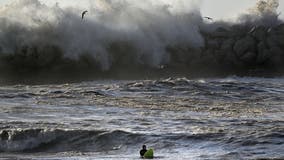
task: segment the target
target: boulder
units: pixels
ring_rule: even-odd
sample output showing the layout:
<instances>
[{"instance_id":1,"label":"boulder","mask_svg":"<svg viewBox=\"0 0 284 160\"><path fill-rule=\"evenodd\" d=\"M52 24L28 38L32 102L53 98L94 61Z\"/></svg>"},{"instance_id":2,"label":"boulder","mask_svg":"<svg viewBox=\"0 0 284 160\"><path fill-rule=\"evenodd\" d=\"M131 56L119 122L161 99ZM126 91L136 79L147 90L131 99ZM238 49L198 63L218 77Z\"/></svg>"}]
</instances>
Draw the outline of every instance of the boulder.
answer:
<instances>
[{"instance_id":1,"label":"boulder","mask_svg":"<svg viewBox=\"0 0 284 160\"><path fill-rule=\"evenodd\" d=\"M260 27L256 27L254 31L251 33L256 40L261 41L265 40L267 37L267 31L265 27L261 26Z\"/></svg>"},{"instance_id":2,"label":"boulder","mask_svg":"<svg viewBox=\"0 0 284 160\"><path fill-rule=\"evenodd\" d=\"M284 34L284 24L281 24L277 26L272 28L272 32L270 33L274 34L278 34L276 35L283 34Z\"/></svg>"},{"instance_id":3,"label":"boulder","mask_svg":"<svg viewBox=\"0 0 284 160\"><path fill-rule=\"evenodd\" d=\"M214 39L210 40L208 40L206 46L207 48L214 49L219 49L219 44L218 40Z\"/></svg>"},{"instance_id":4,"label":"boulder","mask_svg":"<svg viewBox=\"0 0 284 160\"><path fill-rule=\"evenodd\" d=\"M278 47L275 46L269 50L270 56L271 54L270 58L273 64L277 66L281 66L282 65L283 67L284 55L283 50L282 50Z\"/></svg>"},{"instance_id":5,"label":"boulder","mask_svg":"<svg viewBox=\"0 0 284 160\"><path fill-rule=\"evenodd\" d=\"M257 64L263 63L269 59L271 55L270 54L267 44L263 41L262 41L258 44L257 49L258 50L257 53L258 53L256 62L259 63Z\"/></svg>"},{"instance_id":6,"label":"boulder","mask_svg":"<svg viewBox=\"0 0 284 160\"><path fill-rule=\"evenodd\" d=\"M233 48L234 53L235 51L236 56L240 58L240 59L244 59L245 56L246 57L251 57L252 53L254 53L256 50L256 43L254 38L250 36L247 36L243 38L238 40L235 44ZM242 56L243 58L241 58Z\"/></svg>"},{"instance_id":7,"label":"boulder","mask_svg":"<svg viewBox=\"0 0 284 160\"><path fill-rule=\"evenodd\" d=\"M284 53L282 49L278 47L274 46L275 47L270 48L270 51L273 56L277 56L284 57Z\"/></svg>"},{"instance_id":8,"label":"boulder","mask_svg":"<svg viewBox=\"0 0 284 160\"><path fill-rule=\"evenodd\" d=\"M239 57L242 61L250 63L255 61L255 60L257 56L258 55L254 52L247 52L244 54L240 57Z\"/></svg>"},{"instance_id":9,"label":"boulder","mask_svg":"<svg viewBox=\"0 0 284 160\"><path fill-rule=\"evenodd\" d=\"M272 48L276 46L284 49L284 34L282 35L272 35L267 38L267 41L269 48Z\"/></svg>"},{"instance_id":10,"label":"boulder","mask_svg":"<svg viewBox=\"0 0 284 160\"><path fill-rule=\"evenodd\" d=\"M228 39L224 41L223 42L221 46L221 50L224 51L228 52L226 51L232 51L233 49L234 43L235 45L235 40L233 39Z\"/></svg>"},{"instance_id":11,"label":"boulder","mask_svg":"<svg viewBox=\"0 0 284 160\"><path fill-rule=\"evenodd\" d=\"M231 32L224 28L220 27L218 28L213 32L212 31L211 36L218 38L226 38L231 36Z\"/></svg>"}]
</instances>

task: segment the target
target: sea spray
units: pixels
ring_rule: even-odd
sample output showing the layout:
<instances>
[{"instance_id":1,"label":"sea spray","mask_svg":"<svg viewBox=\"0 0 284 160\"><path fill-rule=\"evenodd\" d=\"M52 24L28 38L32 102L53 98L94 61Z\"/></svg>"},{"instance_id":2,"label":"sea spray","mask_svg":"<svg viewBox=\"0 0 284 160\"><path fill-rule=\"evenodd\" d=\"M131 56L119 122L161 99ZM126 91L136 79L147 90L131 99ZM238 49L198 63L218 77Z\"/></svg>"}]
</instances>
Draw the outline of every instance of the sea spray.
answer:
<instances>
[{"instance_id":1,"label":"sea spray","mask_svg":"<svg viewBox=\"0 0 284 160\"><path fill-rule=\"evenodd\" d=\"M280 23L278 19L278 16L282 13L278 13L277 10L279 6L279 1L277 0L260 0L256 3L255 7L251 8L245 13L241 14L238 19L240 24L241 23L246 24L250 23L250 25L267 26L271 26L271 27L279 24Z\"/></svg>"},{"instance_id":2,"label":"sea spray","mask_svg":"<svg viewBox=\"0 0 284 160\"><path fill-rule=\"evenodd\" d=\"M82 21L81 14L82 10L74 7L62 8L58 4L50 6L41 3L37 0L18 0L0 9L0 69L12 75L20 73L24 75L28 73L51 73L81 72L102 73L110 76L119 69L123 71L132 68L138 72L142 69L164 71L169 69L171 73L180 72L187 73L213 71L217 73L226 71L230 74L235 74L253 69L263 69L282 73L284 54L283 55L284 46L282 40L284 36L284 27L278 17L277 8L279 4L276 0L259 1L254 8L243 14L239 17L237 22L206 22L200 12L197 1L162 1L164 0L154 1L149 0L141 2L135 1L102 1L90 2L89 14Z\"/></svg>"}]
</instances>

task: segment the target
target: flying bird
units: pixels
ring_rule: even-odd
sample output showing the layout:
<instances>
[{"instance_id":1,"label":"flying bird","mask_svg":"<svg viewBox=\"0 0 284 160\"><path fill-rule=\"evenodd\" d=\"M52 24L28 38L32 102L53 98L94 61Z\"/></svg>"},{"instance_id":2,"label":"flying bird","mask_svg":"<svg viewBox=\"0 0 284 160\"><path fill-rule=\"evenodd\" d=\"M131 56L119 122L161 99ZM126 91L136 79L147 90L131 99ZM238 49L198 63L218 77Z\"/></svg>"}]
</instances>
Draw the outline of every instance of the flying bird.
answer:
<instances>
[{"instance_id":1,"label":"flying bird","mask_svg":"<svg viewBox=\"0 0 284 160\"><path fill-rule=\"evenodd\" d=\"M82 13L82 18L83 20L85 15L88 11L87 10L83 12Z\"/></svg>"},{"instance_id":2,"label":"flying bird","mask_svg":"<svg viewBox=\"0 0 284 160\"><path fill-rule=\"evenodd\" d=\"M203 18L213 21L213 18L209 17L203 17Z\"/></svg>"}]
</instances>

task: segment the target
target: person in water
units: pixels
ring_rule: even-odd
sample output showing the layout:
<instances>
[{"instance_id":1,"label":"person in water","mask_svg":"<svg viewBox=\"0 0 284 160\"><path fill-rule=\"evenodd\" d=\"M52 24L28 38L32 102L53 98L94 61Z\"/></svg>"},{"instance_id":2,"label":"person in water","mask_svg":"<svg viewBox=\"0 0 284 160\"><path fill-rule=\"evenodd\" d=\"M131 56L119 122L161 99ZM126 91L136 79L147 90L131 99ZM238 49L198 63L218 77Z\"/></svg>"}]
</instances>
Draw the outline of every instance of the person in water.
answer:
<instances>
[{"instance_id":1,"label":"person in water","mask_svg":"<svg viewBox=\"0 0 284 160\"><path fill-rule=\"evenodd\" d=\"M140 153L141 157L144 157L144 154L147 152L146 145L143 145L141 151L140 149Z\"/></svg>"}]
</instances>

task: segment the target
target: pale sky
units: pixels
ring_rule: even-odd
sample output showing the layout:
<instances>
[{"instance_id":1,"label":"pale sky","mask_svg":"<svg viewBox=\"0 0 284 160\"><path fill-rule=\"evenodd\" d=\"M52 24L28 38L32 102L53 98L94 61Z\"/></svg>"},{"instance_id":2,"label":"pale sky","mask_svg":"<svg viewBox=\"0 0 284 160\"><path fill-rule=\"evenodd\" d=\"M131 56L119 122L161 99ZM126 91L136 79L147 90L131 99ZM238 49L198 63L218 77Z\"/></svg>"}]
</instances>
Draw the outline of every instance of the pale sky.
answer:
<instances>
[{"instance_id":1,"label":"pale sky","mask_svg":"<svg viewBox=\"0 0 284 160\"><path fill-rule=\"evenodd\" d=\"M208 16L212 17L216 19L227 19L231 17L235 17L247 9L253 7L257 0L202 0L201 11L203 15L204 16ZM83 2L87 2L90 0L39 0L41 1L48 4L54 4L57 2L59 2L61 6L80 6L85 7L83 6L88 4ZM284 0L279 0L280 3L279 12L284 11ZM0 5L4 5L14 0L0 0ZM283 19L284 19L284 13L279 16Z\"/></svg>"}]
</instances>

